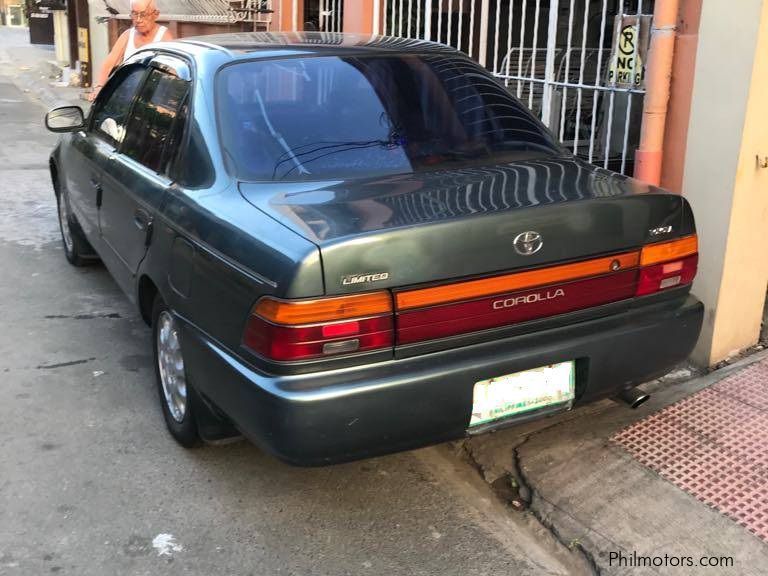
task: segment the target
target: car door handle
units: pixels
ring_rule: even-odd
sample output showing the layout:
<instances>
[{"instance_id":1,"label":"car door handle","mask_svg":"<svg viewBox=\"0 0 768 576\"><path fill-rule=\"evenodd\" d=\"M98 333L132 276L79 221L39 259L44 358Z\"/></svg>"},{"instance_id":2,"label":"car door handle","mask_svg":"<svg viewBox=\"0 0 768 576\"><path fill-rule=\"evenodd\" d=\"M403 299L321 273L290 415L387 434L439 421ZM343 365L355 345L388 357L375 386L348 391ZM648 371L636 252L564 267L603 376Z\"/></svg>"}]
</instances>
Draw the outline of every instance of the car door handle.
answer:
<instances>
[{"instance_id":1,"label":"car door handle","mask_svg":"<svg viewBox=\"0 0 768 576\"><path fill-rule=\"evenodd\" d=\"M148 247L152 243L153 227L153 222L149 213L142 209L137 209L134 215L134 222L138 229L145 233L144 245Z\"/></svg>"},{"instance_id":2,"label":"car door handle","mask_svg":"<svg viewBox=\"0 0 768 576\"><path fill-rule=\"evenodd\" d=\"M150 216L145 210L140 209L135 212L134 217L134 222L137 228L142 231L146 231L150 225Z\"/></svg>"},{"instance_id":3,"label":"car door handle","mask_svg":"<svg viewBox=\"0 0 768 576\"><path fill-rule=\"evenodd\" d=\"M103 193L103 189L100 183L96 180L92 178L90 181L92 188L96 194L96 202L97 208L100 208L102 204Z\"/></svg>"}]
</instances>

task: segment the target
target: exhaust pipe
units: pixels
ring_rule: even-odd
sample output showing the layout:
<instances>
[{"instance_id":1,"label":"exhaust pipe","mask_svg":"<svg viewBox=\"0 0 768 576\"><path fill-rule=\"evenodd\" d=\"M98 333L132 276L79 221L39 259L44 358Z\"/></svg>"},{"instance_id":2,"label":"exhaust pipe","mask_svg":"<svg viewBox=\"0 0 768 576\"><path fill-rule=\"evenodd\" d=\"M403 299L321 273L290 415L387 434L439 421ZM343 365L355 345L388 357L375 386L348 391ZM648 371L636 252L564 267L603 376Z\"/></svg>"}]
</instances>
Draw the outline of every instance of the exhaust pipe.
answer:
<instances>
[{"instance_id":1,"label":"exhaust pipe","mask_svg":"<svg viewBox=\"0 0 768 576\"><path fill-rule=\"evenodd\" d=\"M633 409L636 409L650 399L650 395L637 388L625 389L619 394L619 398Z\"/></svg>"}]
</instances>

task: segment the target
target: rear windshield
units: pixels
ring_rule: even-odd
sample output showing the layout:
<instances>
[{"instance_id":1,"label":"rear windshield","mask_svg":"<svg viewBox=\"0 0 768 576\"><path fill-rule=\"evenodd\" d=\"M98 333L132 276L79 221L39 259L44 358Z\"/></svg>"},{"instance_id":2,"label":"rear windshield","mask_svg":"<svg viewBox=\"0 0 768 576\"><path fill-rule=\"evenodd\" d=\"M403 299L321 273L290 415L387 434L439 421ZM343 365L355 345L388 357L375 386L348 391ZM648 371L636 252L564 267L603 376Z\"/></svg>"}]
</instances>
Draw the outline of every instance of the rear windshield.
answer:
<instances>
[{"instance_id":1,"label":"rear windshield","mask_svg":"<svg viewBox=\"0 0 768 576\"><path fill-rule=\"evenodd\" d=\"M242 180L261 181L343 179L407 173L501 162L562 153L542 125L481 67L464 58L439 55L400 55L392 56L317 57L243 62L224 68L218 76L217 99L224 153Z\"/></svg>"}]
</instances>

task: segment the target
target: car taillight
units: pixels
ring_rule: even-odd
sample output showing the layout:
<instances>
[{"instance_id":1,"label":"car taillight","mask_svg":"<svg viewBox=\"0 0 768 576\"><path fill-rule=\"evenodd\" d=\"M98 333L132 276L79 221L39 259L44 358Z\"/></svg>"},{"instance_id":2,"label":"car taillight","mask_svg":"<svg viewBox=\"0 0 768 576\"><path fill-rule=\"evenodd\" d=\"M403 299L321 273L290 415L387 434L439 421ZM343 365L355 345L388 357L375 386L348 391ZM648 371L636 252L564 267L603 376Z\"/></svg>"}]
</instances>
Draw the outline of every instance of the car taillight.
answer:
<instances>
[{"instance_id":1,"label":"car taillight","mask_svg":"<svg viewBox=\"0 0 768 576\"><path fill-rule=\"evenodd\" d=\"M693 235L675 241L649 245L643 248L641 255L641 269L636 294L638 296L643 296L679 286L684 286L692 283L697 273L698 261L698 244L697 237Z\"/></svg>"},{"instance_id":2,"label":"car taillight","mask_svg":"<svg viewBox=\"0 0 768 576\"><path fill-rule=\"evenodd\" d=\"M259 300L252 311L244 330L243 344L251 350L267 358L280 361L295 361L392 348L394 339L392 298L387 291L367 294L295 301L266 297Z\"/></svg>"}]
</instances>

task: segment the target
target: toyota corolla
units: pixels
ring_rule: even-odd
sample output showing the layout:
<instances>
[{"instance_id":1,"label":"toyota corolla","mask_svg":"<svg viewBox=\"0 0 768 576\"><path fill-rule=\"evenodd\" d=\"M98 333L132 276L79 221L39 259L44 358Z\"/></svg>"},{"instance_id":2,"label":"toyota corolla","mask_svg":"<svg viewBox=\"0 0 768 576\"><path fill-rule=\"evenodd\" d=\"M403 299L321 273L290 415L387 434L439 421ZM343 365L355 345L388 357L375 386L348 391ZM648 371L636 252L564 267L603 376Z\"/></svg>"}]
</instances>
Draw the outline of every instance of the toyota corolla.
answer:
<instances>
[{"instance_id":1,"label":"toyota corolla","mask_svg":"<svg viewBox=\"0 0 768 576\"><path fill-rule=\"evenodd\" d=\"M170 433L185 447L238 432L277 456L294 464L318 465L424 446L558 413L603 398L625 394L686 358L698 339L704 308L689 292L697 270L698 246L692 211L684 198L586 163L562 148L544 126L488 72L454 49L428 42L344 35L234 34L146 46L116 70L87 115L75 106L50 111L47 127L63 134L49 161L66 257L76 266L100 259L151 327L160 405Z\"/></svg>"}]
</instances>

